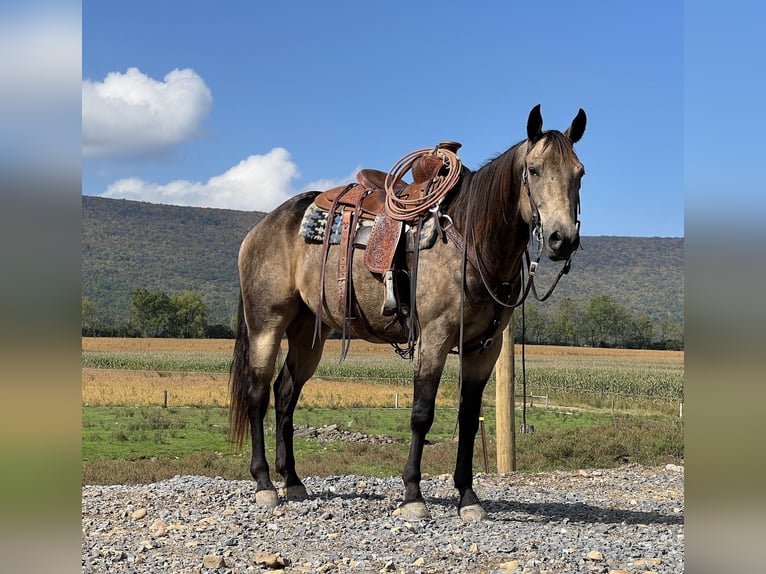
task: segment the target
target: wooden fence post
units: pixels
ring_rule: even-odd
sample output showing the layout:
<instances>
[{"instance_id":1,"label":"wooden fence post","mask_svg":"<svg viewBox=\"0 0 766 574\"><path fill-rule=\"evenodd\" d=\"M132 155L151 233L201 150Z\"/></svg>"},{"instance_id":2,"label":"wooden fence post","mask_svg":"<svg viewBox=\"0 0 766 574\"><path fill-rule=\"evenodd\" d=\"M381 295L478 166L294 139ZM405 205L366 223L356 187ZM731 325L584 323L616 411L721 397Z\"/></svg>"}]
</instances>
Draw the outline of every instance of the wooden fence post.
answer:
<instances>
[{"instance_id":1,"label":"wooden fence post","mask_svg":"<svg viewBox=\"0 0 766 574\"><path fill-rule=\"evenodd\" d=\"M496 437L497 467L498 473L507 473L516 471L515 433L515 410L514 365L513 315L503 334L503 341L501 351L495 368L496 376Z\"/></svg>"}]
</instances>

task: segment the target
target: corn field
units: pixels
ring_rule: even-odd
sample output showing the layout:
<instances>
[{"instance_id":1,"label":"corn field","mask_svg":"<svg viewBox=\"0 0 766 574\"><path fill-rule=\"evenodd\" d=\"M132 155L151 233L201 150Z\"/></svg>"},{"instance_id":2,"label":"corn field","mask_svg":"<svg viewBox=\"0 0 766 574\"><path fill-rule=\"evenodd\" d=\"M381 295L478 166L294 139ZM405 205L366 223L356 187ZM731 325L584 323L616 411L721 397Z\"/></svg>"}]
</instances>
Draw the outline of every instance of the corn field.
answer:
<instances>
[{"instance_id":1,"label":"corn field","mask_svg":"<svg viewBox=\"0 0 766 574\"><path fill-rule=\"evenodd\" d=\"M83 338L82 363L82 396L84 405L160 405L227 406L227 386L233 341L206 340L128 339ZM545 396L549 404L603 408L641 409L647 407L664 412L676 410L684 397L684 352L527 346L526 351L526 395ZM299 408L409 407L411 403L412 363L400 358L387 346L352 341L349 357L342 364L338 359L338 341L328 341L323 359L313 378L304 388ZM448 359L437 400L441 406L457 407L458 402L458 357L452 356ZM522 395L524 374L517 347L515 368L517 401ZM484 395L485 407L494 407L494 374Z\"/></svg>"}]
</instances>

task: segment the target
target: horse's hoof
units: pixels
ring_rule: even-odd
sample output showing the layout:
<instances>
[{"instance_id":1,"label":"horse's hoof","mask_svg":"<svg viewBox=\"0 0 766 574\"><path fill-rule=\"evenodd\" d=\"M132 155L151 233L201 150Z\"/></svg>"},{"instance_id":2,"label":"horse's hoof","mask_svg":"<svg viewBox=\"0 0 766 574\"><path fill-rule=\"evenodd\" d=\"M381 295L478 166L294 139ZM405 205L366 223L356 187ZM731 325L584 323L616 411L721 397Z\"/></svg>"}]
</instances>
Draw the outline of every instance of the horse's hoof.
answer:
<instances>
[{"instance_id":1,"label":"horse's hoof","mask_svg":"<svg viewBox=\"0 0 766 574\"><path fill-rule=\"evenodd\" d=\"M307 491L304 485L301 484L289 486L285 488L285 497L287 501L303 501L309 498Z\"/></svg>"},{"instance_id":2,"label":"horse's hoof","mask_svg":"<svg viewBox=\"0 0 766 574\"><path fill-rule=\"evenodd\" d=\"M257 491L255 497L256 501L256 505L270 509L277 507L279 503L279 499L276 490L272 490L263 490Z\"/></svg>"},{"instance_id":3,"label":"horse's hoof","mask_svg":"<svg viewBox=\"0 0 766 574\"><path fill-rule=\"evenodd\" d=\"M459 509L459 515L462 520L466 522L481 521L488 518L488 514L480 504L475 504L466 506Z\"/></svg>"},{"instance_id":4,"label":"horse's hoof","mask_svg":"<svg viewBox=\"0 0 766 574\"><path fill-rule=\"evenodd\" d=\"M425 503L421 501L416 501L414 502L406 503L399 507L397 514L407 521L430 520L432 517Z\"/></svg>"}]
</instances>

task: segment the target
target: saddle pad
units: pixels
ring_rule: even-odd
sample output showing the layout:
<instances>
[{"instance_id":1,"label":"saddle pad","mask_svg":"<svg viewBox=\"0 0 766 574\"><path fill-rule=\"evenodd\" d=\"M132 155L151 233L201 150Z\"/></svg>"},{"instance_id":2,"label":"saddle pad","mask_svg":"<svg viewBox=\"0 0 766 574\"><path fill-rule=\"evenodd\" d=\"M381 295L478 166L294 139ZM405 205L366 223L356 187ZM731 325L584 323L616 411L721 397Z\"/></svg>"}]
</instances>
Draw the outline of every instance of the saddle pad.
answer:
<instances>
[{"instance_id":1,"label":"saddle pad","mask_svg":"<svg viewBox=\"0 0 766 574\"><path fill-rule=\"evenodd\" d=\"M312 242L322 243L327 225L327 220L329 212L316 206L313 202L305 211L299 230L299 235ZM336 213L332 224L330 240L330 244L339 244L341 237L341 226L342 214ZM364 226L372 226L372 221L362 220L357 228Z\"/></svg>"},{"instance_id":2,"label":"saddle pad","mask_svg":"<svg viewBox=\"0 0 766 574\"><path fill-rule=\"evenodd\" d=\"M303 237L310 242L323 243L327 223L328 211L321 209L313 203L305 210L299 230L299 236ZM433 217L428 216L422 227L419 245L420 249L427 249L432 247L436 240L437 232ZM331 229L330 244L340 244L342 215L336 212ZM372 226L373 220L361 220L357 228L357 234L360 227Z\"/></svg>"}]
</instances>

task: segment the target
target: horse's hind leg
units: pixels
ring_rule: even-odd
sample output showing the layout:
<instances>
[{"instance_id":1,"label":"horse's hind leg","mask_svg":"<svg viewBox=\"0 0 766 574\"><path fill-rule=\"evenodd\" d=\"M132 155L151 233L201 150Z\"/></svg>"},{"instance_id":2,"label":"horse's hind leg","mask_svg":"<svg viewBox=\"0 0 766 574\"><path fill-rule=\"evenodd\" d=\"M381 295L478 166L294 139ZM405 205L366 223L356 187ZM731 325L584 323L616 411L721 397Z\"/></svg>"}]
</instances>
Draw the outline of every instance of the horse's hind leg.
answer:
<instances>
[{"instance_id":1,"label":"horse's hind leg","mask_svg":"<svg viewBox=\"0 0 766 574\"><path fill-rule=\"evenodd\" d=\"M321 358L324 344L329 328L324 327L320 339L313 343L314 314L304 307L288 327L287 332L289 348L285 362L274 384L274 391L276 418L276 470L285 478L285 491L287 500L302 500L307 498L307 492L297 473L293 445L294 426L293 416L303 385L313 375Z\"/></svg>"},{"instance_id":2,"label":"horse's hind leg","mask_svg":"<svg viewBox=\"0 0 766 574\"><path fill-rule=\"evenodd\" d=\"M266 457L263 421L269 406L271 384L283 329L276 328L249 334L249 358L251 367L250 380L247 401L247 408L251 434L252 453L250 469L251 474L256 482L256 504L272 508L278 504L278 497L274 486L270 478L269 467Z\"/></svg>"}]
</instances>

